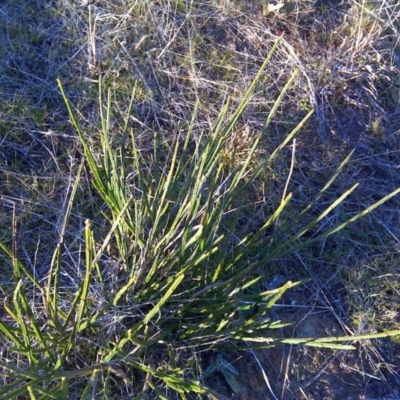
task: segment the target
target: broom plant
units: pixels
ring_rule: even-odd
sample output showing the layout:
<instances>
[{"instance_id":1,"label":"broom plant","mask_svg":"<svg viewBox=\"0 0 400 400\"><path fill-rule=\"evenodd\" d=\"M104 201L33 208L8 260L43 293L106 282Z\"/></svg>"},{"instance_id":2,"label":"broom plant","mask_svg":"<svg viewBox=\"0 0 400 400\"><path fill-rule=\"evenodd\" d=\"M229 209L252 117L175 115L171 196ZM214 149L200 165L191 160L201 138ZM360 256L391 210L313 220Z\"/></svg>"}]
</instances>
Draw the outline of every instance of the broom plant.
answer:
<instances>
[{"instance_id":1,"label":"broom plant","mask_svg":"<svg viewBox=\"0 0 400 400\"><path fill-rule=\"evenodd\" d=\"M84 270L73 291L65 287L62 279L64 238L62 234L44 285L21 264L15 254L0 244L13 263L15 285L12 296L6 299L0 329L3 343L8 343L8 357L0 361L3 378L0 394L3 399L14 399L20 396L37 399L60 398L110 398L120 391L132 398L174 398L187 398L188 393L204 396L218 396L205 384L205 378L219 367L228 376L230 387L235 388L234 371L222 367L222 353L231 350L267 348L282 343L353 350L352 341L400 334L395 331L365 336L314 338L280 338L272 332L288 325L271 317L273 308L286 292L302 282L289 282L278 288L268 291L261 281L268 278L268 265L279 256L291 254L343 229L398 193L399 189L340 225L311 239L303 239L357 187L352 187L317 216L307 221L308 212L315 203L311 202L295 219L286 217L292 194L285 195L255 233L244 232L239 218L248 208L244 193L251 191L282 150L293 138L310 116L311 111L270 157L255 164L255 154L273 116L290 85L286 85L271 112L261 134L256 139L245 160L238 161L233 153L229 164L221 155L232 131L244 113L257 83L278 45L278 40L233 114L228 115L229 101L224 105L211 133L195 136L194 131L196 112L186 134L174 136L172 146L160 145L163 139L154 133L151 155L140 148L134 130L130 129L128 112L116 145L112 124L111 91L103 105L103 90L100 80L99 97L101 124L101 157L92 149L60 82L59 86L80 141L85 159L91 173L93 186L108 210L109 230L97 247L100 234L88 219L84 231L85 247ZM198 355L205 351L217 351L219 364L211 365L203 374ZM67 226L82 174L82 165L76 177L63 225ZM109 250L118 256L111 271L102 264ZM348 156L316 198L316 202L350 160ZM131 110L135 100L135 87L129 104ZM303 227L296 231L300 221Z\"/></svg>"}]
</instances>

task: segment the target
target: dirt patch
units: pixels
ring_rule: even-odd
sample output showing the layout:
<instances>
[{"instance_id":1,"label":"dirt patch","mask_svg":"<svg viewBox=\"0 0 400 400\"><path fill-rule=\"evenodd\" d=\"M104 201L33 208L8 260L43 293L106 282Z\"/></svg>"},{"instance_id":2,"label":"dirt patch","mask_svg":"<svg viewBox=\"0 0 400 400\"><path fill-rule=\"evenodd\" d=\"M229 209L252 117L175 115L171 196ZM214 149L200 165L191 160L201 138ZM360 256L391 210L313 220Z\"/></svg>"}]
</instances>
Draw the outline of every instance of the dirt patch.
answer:
<instances>
[{"instance_id":1,"label":"dirt patch","mask_svg":"<svg viewBox=\"0 0 400 400\"><path fill-rule=\"evenodd\" d=\"M275 348L255 352L255 356L250 353L233 356L227 354L227 358L238 371L240 375L235 378L240 390L237 394L233 392L221 373L217 373L208 383L222 398L242 400L274 399L345 400L400 399L399 387L400 381L388 373L381 373L377 376L370 366L360 346L354 351L338 351L314 349L303 346L295 347L291 346L279 346ZM312 318L304 323L312 325ZM255 361L256 356L260 364ZM315 323L320 323L319 318ZM324 330L320 327L317 331Z\"/></svg>"},{"instance_id":2,"label":"dirt patch","mask_svg":"<svg viewBox=\"0 0 400 400\"><path fill-rule=\"evenodd\" d=\"M297 345L279 345L274 348L223 355L224 359L239 372L234 378L240 391L235 394L221 372L217 372L206 382L224 399L256 400L260 399L282 399L295 400L299 399L318 400L351 400L400 399L399 350L388 341L381 341L378 353L370 347L368 343L356 343L356 350L335 350ZM302 307L298 311L280 312L279 317L283 322L298 321L291 326L265 335L286 338L295 337L319 338L333 336L342 336L350 334L343 322L332 314L332 310L314 309ZM379 364L383 353L385 354L386 365ZM208 357L207 363L213 362L214 355Z\"/></svg>"}]
</instances>

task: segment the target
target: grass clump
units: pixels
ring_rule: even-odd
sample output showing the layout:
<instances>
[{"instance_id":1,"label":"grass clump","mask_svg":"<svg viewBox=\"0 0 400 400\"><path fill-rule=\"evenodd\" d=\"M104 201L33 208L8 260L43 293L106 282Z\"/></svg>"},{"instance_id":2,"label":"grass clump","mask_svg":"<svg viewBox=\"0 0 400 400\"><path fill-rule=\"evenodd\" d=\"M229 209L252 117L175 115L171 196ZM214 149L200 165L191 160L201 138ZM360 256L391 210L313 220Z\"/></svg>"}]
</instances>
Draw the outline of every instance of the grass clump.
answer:
<instances>
[{"instance_id":1,"label":"grass clump","mask_svg":"<svg viewBox=\"0 0 400 400\"><path fill-rule=\"evenodd\" d=\"M4 303L1 308L3 396L37 397L94 397L163 398L217 396L240 391L250 398L264 398L281 390L281 398L330 398L319 389L325 383L338 399L364 395L377 399L394 395L387 380L396 380L394 340L363 340L355 346L360 352L318 350L314 345L347 349L349 344L335 341L342 331L360 338L399 328L398 232L398 196L385 196L400 186L398 159L399 102L398 53L399 8L396 1L295 1L272 12L259 2L136 1L90 2L5 1L0 7L0 31L6 39L0 45L0 88L3 100L0 107L0 225L2 292ZM269 392L244 389L261 367L266 369L254 387L265 385ZM343 381L354 381L353 392L338 393ZM57 77L64 83L64 100L55 83ZM275 55L258 71L273 46ZM385 391L371 390L371 382L378 382ZM229 386L222 390L218 376Z\"/></svg>"},{"instance_id":2,"label":"grass clump","mask_svg":"<svg viewBox=\"0 0 400 400\"><path fill-rule=\"evenodd\" d=\"M280 343L347 349L355 348L343 342L399 334L399 331L354 337L302 338L281 338L273 332L288 325L272 318L273 307L287 291L301 282L289 282L275 289L268 289L269 265L276 257L291 254L344 228L398 193L399 189L341 224L310 239L301 239L343 201L356 187L351 188L309 222L312 201L295 219L287 217L291 196L284 191L281 200L255 233L244 232L239 219L248 206L242 193L249 191L303 124L298 125L274 152L262 162L254 166L252 162L262 137L256 139L245 160L237 164L234 153L228 166L221 154L232 130L242 115L259 78L272 57L274 47L233 114L227 115L228 103L223 108L211 134L193 139L191 127L185 137L177 136L169 149L160 151L159 139L155 134L152 158L143 154L138 147L134 131L125 119L118 146L113 146L109 137L112 118L110 90L104 105L100 86L101 143L102 158L94 155L61 85L60 88L81 143L94 187L108 209L109 230L100 246L96 244L95 231L90 220L86 221L84 231L85 249L80 271L69 286L63 277L63 255L66 245L62 231L44 284L19 261L16 249L11 251L1 244L12 265L14 285L5 304L0 329L8 348L7 359L0 363L4 379L0 394L9 399L24 396L35 398L73 398L127 396L131 398L167 398L217 395L206 385L206 377L216 369L220 369L233 391L239 391L235 382L235 369L227 365L221 354L230 350L271 348ZM66 227L76 197L83 168L81 163L72 189L64 217ZM203 371L201 353L217 351L217 362ZM320 192L319 197L330 187L348 161L348 156ZM268 124L287 90L287 85L271 111ZM134 88L130 107L136 101ZM111 254L117 254L118 258L111 262Z\"/></svg>"}]
</instances>

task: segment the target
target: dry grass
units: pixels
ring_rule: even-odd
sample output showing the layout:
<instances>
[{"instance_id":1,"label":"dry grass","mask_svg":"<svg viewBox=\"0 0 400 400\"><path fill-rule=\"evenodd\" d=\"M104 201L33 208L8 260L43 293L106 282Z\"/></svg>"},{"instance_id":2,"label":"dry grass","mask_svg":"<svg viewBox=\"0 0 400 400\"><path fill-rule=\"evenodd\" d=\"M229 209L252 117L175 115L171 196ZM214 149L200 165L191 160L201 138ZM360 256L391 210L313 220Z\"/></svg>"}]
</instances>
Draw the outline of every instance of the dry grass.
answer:
<instances>
[{"instance_id":1,"label":"dry grass","mask_svg":"<svg viewBox=\"0 0 400 400\"><path fill-rule=\"evenodd\" d=\"M343 222L400 186L399 152L400 148L400 73L400 8L395 0L296 1L290 12L266 13L262 2L159 0L115 1L109 2L35 1L13 0L0 5L0 33L5 38L0 45L0 171L0 237L40 278L45 276L61 232L66 243L64 280L66 285L79 279L84 219L92 218L99 243L107 230L103 203L93 190L89 171L85 171L67 227L63 219L81 157L81 151L56 83L56 78L60 78L80 118L90 146L99 160L104 154L99 142L100 121L97 92L99 76L113 95L111 143L118 150L122 120L129 119L129 128L134 129L140 152L147 157L150 169L154 151L168 153L177 135L188 131L196 103L199 108L193 130L193 148L203 132L210 133L226 99L231 98L228 113L233 113L277 38L283 35L281 43L256 88L245 113L234 128L223 152L227 170L233 161L241 166L256 137L263 133L263 142L249 168L249 173L262 163L312 108L314 115L297 137L293 175L288 182L293 147L287 147L245 194L249 206L240 219L243 234L257 230L270 212L279 204L286 184L293 197L288 218L295 219L301 209L312 201L349 152L354 149L353 157L339 177L313 207L314 216L355 183L361 183L356 192L306 235L311 239ZM278 257L269 265L265 286L277 275L291 280L311 278L304 292L293 293L312 315L325 307L345 332L365 333L400 328L399 308L400 290L398 259L400 240L399 200L398 195L344 231L294 255ZM366 366L379 376L400 361L391 355L394 342L363 344ZM268 126L265 121L279 94L296 69L297 74L290 89ZM7 283L12 272L5 258L1 258L2 292L5 298L13 292ZM132 113L129 117L129 97L135 83L138 87ZM287 399L292 389L286 379L279 396ZM111 247L110 264L119 259ZM154 148L154 135L158 136L158 148ZM297 222L294 231L302 228Z\"/></svg>"}]
</instances>

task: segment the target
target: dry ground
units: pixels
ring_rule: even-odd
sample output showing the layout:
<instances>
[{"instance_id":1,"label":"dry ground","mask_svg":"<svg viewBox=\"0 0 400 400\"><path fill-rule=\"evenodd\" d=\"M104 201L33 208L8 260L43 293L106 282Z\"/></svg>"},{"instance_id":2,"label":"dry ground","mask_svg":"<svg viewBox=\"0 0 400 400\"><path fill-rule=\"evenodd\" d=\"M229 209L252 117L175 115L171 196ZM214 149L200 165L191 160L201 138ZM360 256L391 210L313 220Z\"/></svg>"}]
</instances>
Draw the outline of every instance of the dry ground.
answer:
<instances>
[{"instance_id":1,"label":"dry ground","mask_svg":"<svg viewBox=\"0 0 400 400\"><path fill-rule=\"evenodd\" d=\"M0 4L0 191L0 239L11 246L17 242L20 256L38 276L45 276L62 224L66 196L79 161L81 153L56 84L56 78L60 78L78 112L91 145L96 149L98 124L97 80L100 75L106 87L112 90L116 115L126 115L132 86L137 82L138 90L131 123L140 139L142 151L151 151L149 133L163 132L165 149L176 134L187 129L197 100L201 108L194 125L197 133L210 130L226 97L231 96L233 109L278 37L282 40L226 150L227 163L233 148L245 155L262 128L268 112L294 70L299 70L292 86L267 130L259 158L267 156L311 108L316 111L296 139L294 172L288 187L293 194L293 214L310 202L350 151L355 152L340 177L315 206L316 212L357 182L361 184L354 194L319 226L310 237L341 222L400 186L400 74L400 8L395 0L295 1L276 12L269 12L265 2L220 1L152 0L80 1L9 1ZM264 271L266 288L276 280L310 279L301 289L291 292L277 310L276 318L294 322L293 328L281 330L284 336L320 336L372 332L399 327L400 269L400 199L396 197L344 232L294 256L278 258ZM209 377L207 383L225 399L400 399L399 346L397 341L382 340L359 343L356 353L285 346L253 353L223 355L238 371L239 393L234 394L219 371ZM244 229L255 231L267 209L273 209L281 197L289 173L293 146L274 165L268 179L248 194L249 202L266 205L243 218ZM86 218L92 218L99 233L104 227L99 200L90 189L90 178L88 174L86 185L75 207L65 239L71 243L66 264L73 265L78 255L80 233ZM1 290L7 296L9 271L5 258L0 258ZM202 360L205 369L216 356L210 352ZM117 142L119 125L115 119L113 141ZM64 274L73 274L73 267Z\"/></svg>"}]
</instances>

